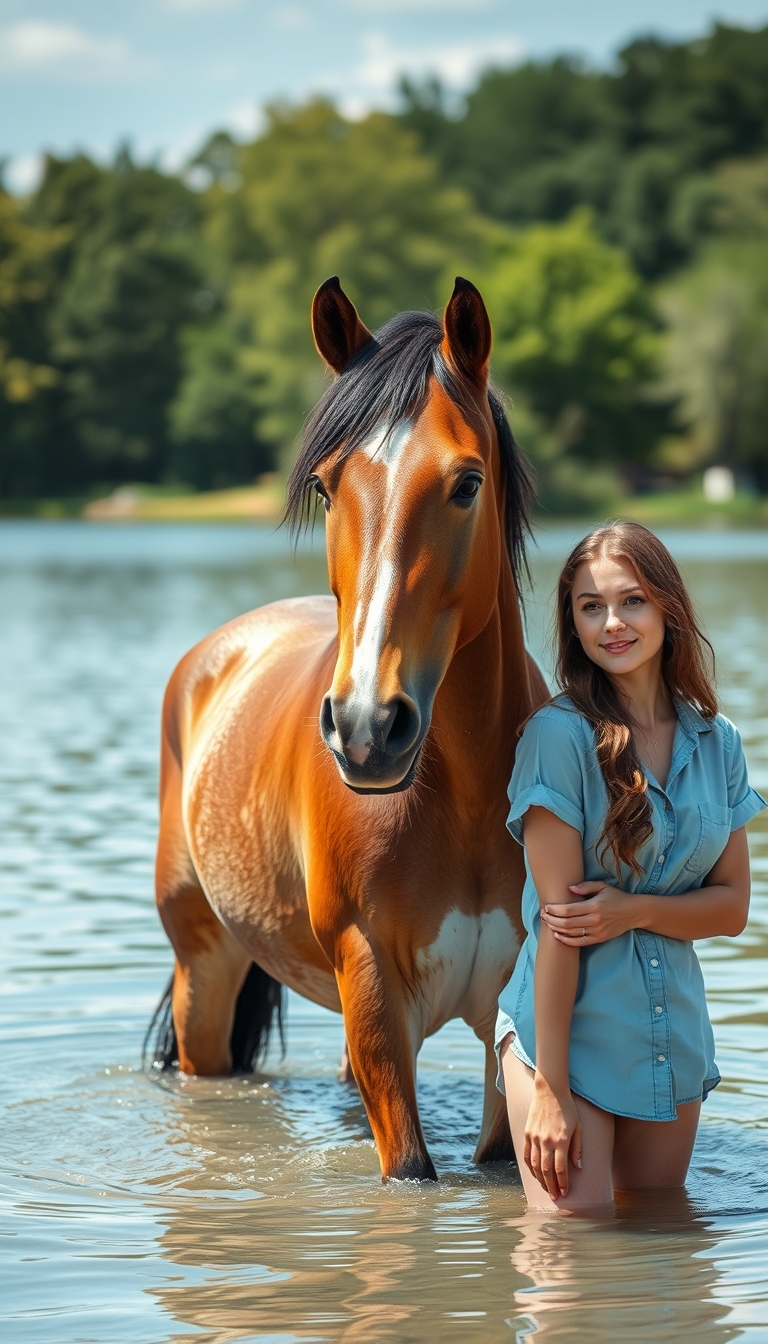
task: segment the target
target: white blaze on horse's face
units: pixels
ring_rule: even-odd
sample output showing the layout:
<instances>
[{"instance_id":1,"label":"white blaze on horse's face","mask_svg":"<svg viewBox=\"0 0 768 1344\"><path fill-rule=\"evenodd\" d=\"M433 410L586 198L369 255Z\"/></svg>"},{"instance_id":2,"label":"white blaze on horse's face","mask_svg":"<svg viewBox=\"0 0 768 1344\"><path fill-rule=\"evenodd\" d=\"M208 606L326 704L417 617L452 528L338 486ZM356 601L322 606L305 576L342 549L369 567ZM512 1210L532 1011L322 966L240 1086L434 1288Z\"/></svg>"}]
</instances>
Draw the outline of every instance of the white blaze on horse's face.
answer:
<instances>
[{"instance_id":1,"label":"white blaze on horse's face","mask_svg":"<svg viewBox=\"0 0 768 1344\"><path fill-rule=\"evenodd\" d=\"M371 792L408 787L414 776L419 752L430 724L434 698L455 650L482 630L496 601L501 551L500 525L496 503L498 484L489 469L491 430L481 419L472 428L436 382L419 418L381 427L346 459L321 472L329 501L327 534L330 581L339 605L339 650L332 685L323 703L321 729L348 786Z\"/></svg>"},{"instance_id":2,"label":"white blaze on horse's face","mask_svg":"<svg viewBox=\"0 0 768 1344\"><path fill-rule=\"evenodd\" d=\"M345 754L350 761L361 767L365 765L373 745L369 717L377 686L377 678L387 631L387 615L396 600L398 568L384 535L372 591L367 602L359 598L356 606L353 624L354 651L349 675L351 686L347 699L348 709L353 726ZM383 427L359 449L370 461L382 464L386 472L382 514L385 519L391 516L399 460L412 436L412 422L408 420L393 428Z\"/></svg>"}]
</instances>

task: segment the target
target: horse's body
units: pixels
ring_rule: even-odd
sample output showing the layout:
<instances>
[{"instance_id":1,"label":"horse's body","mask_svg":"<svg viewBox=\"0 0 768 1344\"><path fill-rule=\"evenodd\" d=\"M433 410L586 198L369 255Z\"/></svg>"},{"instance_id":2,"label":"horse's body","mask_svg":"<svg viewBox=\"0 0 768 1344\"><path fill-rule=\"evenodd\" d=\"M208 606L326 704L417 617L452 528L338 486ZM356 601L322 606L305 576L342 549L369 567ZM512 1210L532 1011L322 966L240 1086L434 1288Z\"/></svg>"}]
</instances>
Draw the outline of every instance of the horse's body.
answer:
<instances>
[{"instance_id":1,"label":"horse's body","mask_svg":"<svg viewBox=\"0 0 768 1344\"><path fill-rule=\"evenodd\" d=\"M510 973L523 936L519 912L523 873L521 852L505 831L506 791L519 726L546 692L524 648L513 562L505 544L516 463L500 459L498 423L485 389L487 353L458 321L467 309L477 328L485 312L478 294L468 286L454 293L441 346L447 363L425 375L422 403L375 433L350 430L327 451L309 442L297 467L327 500L329 567L335 597L278 602L230 622L186 655L171 678L164 707L157 889L161 916L177 955L171 1004L181 1070L206 1074L229 1072L235 1005L253 961L277 981L344 1015L350 1062L369 1116L385 1176L435 1176L420 1128L415 1093L415 1058L423 1039L452 1017L464 1017L486 1046L485 1104L477 1161L512 1155L503 1101L494 1088L493 1032L498 994ZM366 378L365 354L374 344L339 288L329 282L316 298L314 321L319 349L342 376L325 399L341 394L348 366ZM323 422L331 435L338 407ZM294 502L305 483L293 477Z\"/></svg>"}]
</instances>

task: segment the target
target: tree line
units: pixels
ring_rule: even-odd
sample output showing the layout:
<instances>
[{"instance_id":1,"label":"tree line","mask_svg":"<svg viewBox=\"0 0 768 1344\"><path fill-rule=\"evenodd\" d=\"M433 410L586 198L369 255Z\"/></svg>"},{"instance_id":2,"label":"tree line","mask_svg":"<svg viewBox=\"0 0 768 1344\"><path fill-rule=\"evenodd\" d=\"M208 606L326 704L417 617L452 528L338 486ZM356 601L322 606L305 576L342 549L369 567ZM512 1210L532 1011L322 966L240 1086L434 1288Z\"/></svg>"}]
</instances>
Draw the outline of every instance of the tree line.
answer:
<instances>
[{"instance_id":1,"label":"tree line","mask_svg":"<svg viewBox=\"0 0 768 1344\"><path fill-rule=\"evenodd\" d=\"M510 397L512 426L536 465L546 503L567 509L652 480L681 478L711 463L728 465L763 494L768 488L768 33L718 25L704 39L682 44L649 38L627 45L609 71L596 71L565 57L485 73L457 111L437 81L402 82L399 111L350 122L328 101L268 108L264 133L247 145L214 133L182 175L136 163L124 147L107 166L83 156L47 157L39 187L25 200L0 191L0 498L82 495L130 481L208 488L240 483L289 464L301 423L324 385L307 324L311 294L327 275L337 273L370 328L404 308L441 308L457 272L473 277L486 298L495 327L494 378Z\"/></svg>"}]
</instances>

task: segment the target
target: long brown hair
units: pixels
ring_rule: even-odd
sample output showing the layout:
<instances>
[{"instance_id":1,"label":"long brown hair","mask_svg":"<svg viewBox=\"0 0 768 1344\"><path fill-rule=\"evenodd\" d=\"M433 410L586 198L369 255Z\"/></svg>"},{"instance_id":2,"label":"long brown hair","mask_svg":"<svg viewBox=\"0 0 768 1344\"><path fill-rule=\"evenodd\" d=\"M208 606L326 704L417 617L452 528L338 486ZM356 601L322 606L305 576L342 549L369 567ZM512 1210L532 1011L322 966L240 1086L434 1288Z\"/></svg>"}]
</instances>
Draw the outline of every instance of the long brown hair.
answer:
<instances>
[{"instance_id":1,"label":"long brown hair","mask_svg":"<svg viewBox=\"0 0 768 1344\"><path fill-rule=\"evenodd\" d=\"M635 521L615 521L594 529L573 549L564 566L558 585L556 622L557 652L556 675L559 686L594 728L598 760L610 799L604 829L596 845L601 864L612 858L617 874L624 863L638 876L642 870L635 853L652 835L652 815L647 793L647 780L638 758L627 708L610 678L587 656L575 631L571 590L579 567L602 556L625 560L632 566L649 598L662 610L665 623L661 672L670 695L695 707L707 720L715 717L718 708L714 685L714 652L699 625L679 569L666 547L651 531Z\"/></svg>"}]
</instances>

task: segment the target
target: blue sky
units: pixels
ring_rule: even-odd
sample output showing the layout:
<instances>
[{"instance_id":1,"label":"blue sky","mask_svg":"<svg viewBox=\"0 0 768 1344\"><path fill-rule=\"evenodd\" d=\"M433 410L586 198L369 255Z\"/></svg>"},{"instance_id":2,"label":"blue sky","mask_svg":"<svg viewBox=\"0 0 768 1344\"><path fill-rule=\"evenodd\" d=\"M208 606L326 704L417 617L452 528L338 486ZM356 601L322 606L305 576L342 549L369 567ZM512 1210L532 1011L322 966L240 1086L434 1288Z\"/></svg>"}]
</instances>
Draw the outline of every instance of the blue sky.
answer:
<instances>
[{"instance_id":1,"label":"blue sky","mask_svg":"<svg viewBox=\"0 0 768 1344\"><path fill-rule=\"evenodd\" d=\"M167 166L181 165L211 130L224 125L240 135L254 134L260 105L277 98L300 100L317 91L331 94L353 116L371 107L390 105L398 71L418 76L434 70L458 93L485 67L568 51L605 65L619 46L639 33L653 31L678 39L704 33L715 18L747 26L768 24L768 0L724 0L718 5L686 0L442 0L129 0L0 0L0 155L9 159L8 181L18 190L31 183L41 151L69 152L80 147L102 158L127 138L141 158L156 156Z\"/></svg>"}]
</instances>

